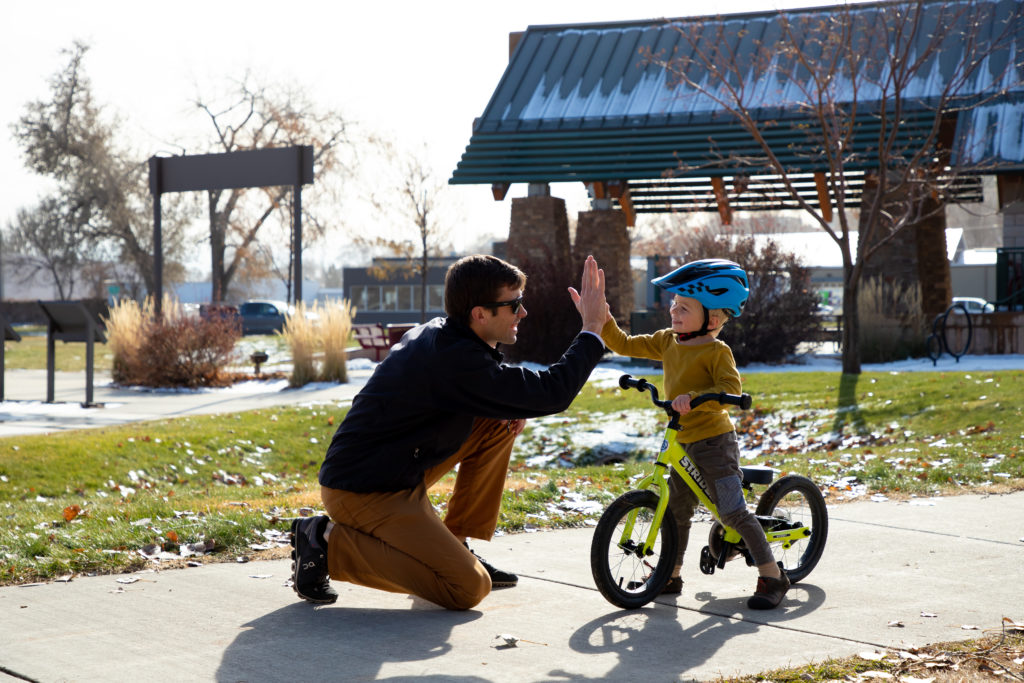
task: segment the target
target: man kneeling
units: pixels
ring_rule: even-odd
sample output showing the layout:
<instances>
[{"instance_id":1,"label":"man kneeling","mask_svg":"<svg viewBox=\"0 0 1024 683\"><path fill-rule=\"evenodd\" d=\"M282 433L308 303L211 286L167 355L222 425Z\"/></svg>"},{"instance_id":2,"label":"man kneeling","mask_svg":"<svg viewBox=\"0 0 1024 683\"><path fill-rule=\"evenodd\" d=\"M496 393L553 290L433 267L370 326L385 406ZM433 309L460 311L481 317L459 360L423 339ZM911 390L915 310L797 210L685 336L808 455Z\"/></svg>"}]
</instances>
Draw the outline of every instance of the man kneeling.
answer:
<instances>
[{"instance_id":1,"label":"man kneeling","mask_svg":"<svg viewBox=\"0 0 1024 683\"><path fill-rule=\"evenodd\" d=\"M522 299L527 277L517 268L493 256L476 255L462 258L448 269L445 284L445 317L432 320L409 331L375 370L334 435L319 474L323 504L328 515L295 520L292 526L293 586L299 597L314 603L333 604L339 595L330 585L330 578L388 591L413 594L449 609L468 609L479 603L494 587L516 585L517 577L483 562L466 546L466 537L490 540L495 530L513 441L523 429L525 419L562 412L571 404L605 350L599 335L606 316L603 273L591 256L585 262L580 292L568 290L582 318L582 329L558 362L541 372L503 364L497 344L515 344L520 321L528 315ZM433 509L426 490L458 464L458 473L443 522Z\"/></svg>"}]
</instances>

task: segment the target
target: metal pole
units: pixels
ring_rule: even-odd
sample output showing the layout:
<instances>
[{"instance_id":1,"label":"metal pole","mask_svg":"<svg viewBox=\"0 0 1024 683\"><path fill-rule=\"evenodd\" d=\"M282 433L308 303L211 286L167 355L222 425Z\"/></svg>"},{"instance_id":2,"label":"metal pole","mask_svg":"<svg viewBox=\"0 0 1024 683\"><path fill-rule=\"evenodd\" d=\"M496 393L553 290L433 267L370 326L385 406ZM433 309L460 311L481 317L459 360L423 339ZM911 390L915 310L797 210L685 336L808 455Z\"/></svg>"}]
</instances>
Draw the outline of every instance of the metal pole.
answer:
<instances>
[{"instance_id":1,"label":"metal pole","mask_svg":"<svg viewBox=\"0 0 1024 683\"><path fill-rule=\"evenodd\" d=\"M86 400L82 407L93 407L94 363L94 346L95 326L90 312L83 307L86 317Z\"/></svg>"},{"instance_id":2,"label":"metal pole","mask_svg":"<svg viewBox=\"0 0 1024 683\"><path fill-rule=\"evenodd\" d=\"M294 293L294 301L296 305L302 302L302 280L303 276L302 269L302 245L301 190L301 174L300 181L295 184L293 189L294 197L294 246L295 251L294 258L294 274L295 278ZM301 162L301 147L300 150L300 164Z\"/></svg>"},{"instance_id":3,"label":"metal pole","mask_svg":"<svg viewBox=\"0 0 1024 683\"><path fill-rule=\"evenodd\" d=\"M47 344L47 393L46 403L54 403L55 363L55 325L51 317L48 323Z\"/></svg>"},{"instance_id":4,"label":"metal pole","mask_svg":"<svg viewBox=\"0 0 1024 683\"><path fill-rule=\"evenodd\" d=\"M160 159L156 156L149 158L150 188L153 199L154 232L153 236L154 260L154 310L158 319L162 314L162 302L163 292L162 273L163 265L162 242L162 217L161 206L162 184Z\"/></svg>"}]
</instances>

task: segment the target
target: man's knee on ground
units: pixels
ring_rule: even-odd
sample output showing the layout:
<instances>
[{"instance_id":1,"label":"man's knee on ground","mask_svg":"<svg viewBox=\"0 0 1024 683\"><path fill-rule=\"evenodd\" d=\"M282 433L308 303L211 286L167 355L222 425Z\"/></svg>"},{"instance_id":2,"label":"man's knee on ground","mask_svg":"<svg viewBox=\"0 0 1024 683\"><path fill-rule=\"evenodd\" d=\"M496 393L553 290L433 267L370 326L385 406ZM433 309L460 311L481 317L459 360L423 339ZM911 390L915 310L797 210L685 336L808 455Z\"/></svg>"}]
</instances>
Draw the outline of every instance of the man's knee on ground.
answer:
<instances>
[{"instance_id":1,"label":"man's knee on ground","mask_svg":"<svg viewBox=\"0 0 1024 683\"><path fill-rule=\"evenodd\" d=\"M454 610L467 610L479 604L491 591L491 581L485 571L482 575L475 571L473 576L458 584L450 585L447 598L441 605L447 609Z\"/></svg>"}]
</instances>

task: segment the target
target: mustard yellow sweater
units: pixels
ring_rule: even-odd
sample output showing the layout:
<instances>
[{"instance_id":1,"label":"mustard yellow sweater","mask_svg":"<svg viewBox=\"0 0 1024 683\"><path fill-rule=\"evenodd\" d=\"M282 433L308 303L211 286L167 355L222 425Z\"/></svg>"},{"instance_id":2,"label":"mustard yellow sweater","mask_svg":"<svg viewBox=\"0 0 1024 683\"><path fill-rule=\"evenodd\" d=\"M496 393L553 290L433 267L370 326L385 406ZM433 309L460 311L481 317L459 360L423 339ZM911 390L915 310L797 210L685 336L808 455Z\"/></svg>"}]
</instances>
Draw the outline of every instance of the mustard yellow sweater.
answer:
<instances>
[{"instance_id":1,"label":"mustard yellow sweater","mask_svg":"<svg viewBox=\"0 0 1024 683\"><path fill-rule=\"evenodd\" d=\"M709 392L741 393L741 381L731 350L725 343L717 340L698 345L687 345L679 343L674 332L669 328L647 335L628 336L613 320L606 323L600 335L608 348L620 355L661 361L663 365L665 394L661 398L671 400L686 392L692 397ZM717 402L706 402L680 418L679 442L690 443L733 431L733 427L727 410Z\"/></svg>"}]
</instances>

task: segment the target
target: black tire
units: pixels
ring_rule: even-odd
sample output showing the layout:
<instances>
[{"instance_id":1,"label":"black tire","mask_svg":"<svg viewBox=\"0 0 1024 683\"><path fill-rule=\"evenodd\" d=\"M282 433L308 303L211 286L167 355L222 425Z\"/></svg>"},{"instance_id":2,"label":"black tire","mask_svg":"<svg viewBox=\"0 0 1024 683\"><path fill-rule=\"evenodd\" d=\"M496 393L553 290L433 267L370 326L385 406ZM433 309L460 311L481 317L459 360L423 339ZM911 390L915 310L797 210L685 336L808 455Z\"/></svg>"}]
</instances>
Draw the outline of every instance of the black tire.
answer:
<instances>
[{"instance_id":1,"label":"black tire","mask_svg":"<svg viewBox=\"0 0 1024 683\"><path fill-rule=\"evenodd\" d=\"M793 584L806 577L817 564L822 554L828 534L828 517L825 501L817 485L808 478L798 475L788 475L779 479L766 490L759 500L755 513L766 530L797 524L810 527L811 535L794 543L788 548L784 548L781 543L770 544L775 557Z\"/></svg>"},{"instance_id":2,"label":"black tire","mask_svg":"<svg viewBox=\"0 0 1024 683\"><path fill-rule=\"evenodd\" d=\"M670 509L666 509L656 541L651 553L643 557L638 556L636 548L644 542L651 527L659 499L657 494L649 490L634 490L623 494L606 509L597 524L591 546L591 568L596 587L609 602L626 609L634 609L645 605L660 594L670 575L675 563L678 544L676 525ZM634 511L638 512L630 536L625 544L620 543L628 515Z\"/></svg>"}]
</instances>

